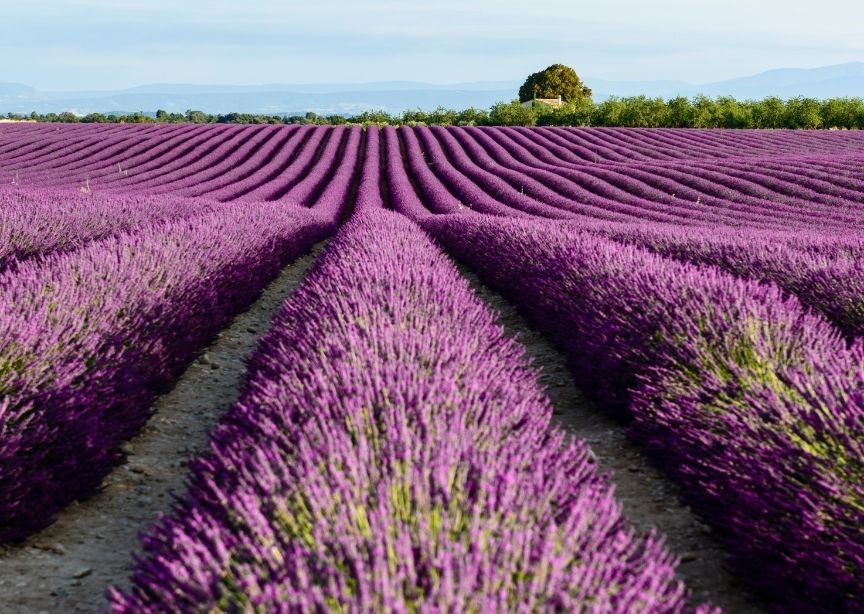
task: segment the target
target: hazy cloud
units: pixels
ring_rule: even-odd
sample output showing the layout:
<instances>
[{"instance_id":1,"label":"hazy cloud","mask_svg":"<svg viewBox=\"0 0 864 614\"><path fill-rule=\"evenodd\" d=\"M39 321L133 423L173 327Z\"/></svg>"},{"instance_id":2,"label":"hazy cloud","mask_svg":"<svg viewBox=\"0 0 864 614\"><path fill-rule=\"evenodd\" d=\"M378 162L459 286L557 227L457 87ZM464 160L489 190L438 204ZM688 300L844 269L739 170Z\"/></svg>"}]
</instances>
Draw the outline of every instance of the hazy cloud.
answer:
<instances>
[{"instance_id":1,"label":"hazy cloud","mask_svg":"<svg viewBox=\"0 0 864 614\"><path fill-rule=\"evenodd\" d=\"M706 3L678 0L596 2L483 0L467 3L463 0L350 2L328 0L279 2L211 0L176 1L36 0L15 3L0 0L0 54L4 55L0 80L28 83L44 89L113 88L155 81L202 83L215 81L236 83L350 81L409 79L442 82L519 78L554 61L569 63L584 75L610 79L680 79L699 82L744 75L779 66L813 66L864 59L864 46L859 31L864 18L864 3L832 0L809 4L780 1Z\"/></svg>"}]
</instances>

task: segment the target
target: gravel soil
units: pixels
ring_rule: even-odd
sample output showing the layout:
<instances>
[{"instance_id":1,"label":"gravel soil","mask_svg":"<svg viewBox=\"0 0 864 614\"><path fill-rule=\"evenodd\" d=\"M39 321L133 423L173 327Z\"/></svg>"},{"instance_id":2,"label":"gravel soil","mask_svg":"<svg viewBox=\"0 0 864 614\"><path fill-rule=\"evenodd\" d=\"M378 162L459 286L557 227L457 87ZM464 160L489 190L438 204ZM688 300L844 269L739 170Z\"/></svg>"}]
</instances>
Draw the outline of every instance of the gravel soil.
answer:
<instances>
[{"instance_id":1,"label":"gravel soil","mask_svg":"<svg viewBox=\"0 0 864 614\"><path fill-rule=\"evenodd\" d=\"M236 399L245 368L244 359L254 348L259 338L269 327L272 316L300 281L323 247L323 243L290 265L265 289L260 299L232 322L186 371L171 391L159 397L154 406L154 413L140 435L123 446L128 460L107 476L99 493L86 501L73 504L60 514L54 524L20 544L0 547L0 612L96 612L108 605L103 594L109 583L126 587L134 563L131 553L138 550L138 534L154 521L158 513L170 511L173 494L182 494L185 488L187 458L206 447L208 434L220 417Z\"/></svg>"},{"instance_id":2,"label":"gravel soil","mask_svg":"<svg viewBox=\"0 0 864 614\"><path fill-rule=\"evenodd\" d=\"M642 534L653 528L666 536L666 545L682 560L677 573L692 592L691 603L696 605L708 602L730 613L752 613L764 611L762 605L742 588L738 579L724 567L724 550L710 532L679 498L679 489L656 467L650 463L639 447L625 436L626 427L586 400L574 383L563 354L526 322L513 305L502 296L480 282L476 275L462 265L457 265L481 298L499 314L499 321L510 335L515 337L524 345L531 360L540 371L540 381L546 389L554 408L553 419L575 437L587 440L601 470L610 473L616 494L630 523Z\"/></svg>"}]
</instances>

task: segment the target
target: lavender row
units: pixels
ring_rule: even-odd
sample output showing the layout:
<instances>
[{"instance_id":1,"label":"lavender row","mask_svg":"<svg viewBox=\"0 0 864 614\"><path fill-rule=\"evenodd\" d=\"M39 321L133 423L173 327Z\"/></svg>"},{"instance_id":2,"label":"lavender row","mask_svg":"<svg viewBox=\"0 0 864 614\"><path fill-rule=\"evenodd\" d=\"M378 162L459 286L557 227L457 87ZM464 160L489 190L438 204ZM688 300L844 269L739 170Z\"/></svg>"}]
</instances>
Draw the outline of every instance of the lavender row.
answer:
<instances>
[{"instance_id":1,"label":"lavender row","mask_svg":"<svg viewBox=\"0 0 864 614\"><path fill-rule=\"evenodd\" d=\"M153 191L158 193L175 192L226 201L241 199L251 201L276 199L318 166L319 161L316 157L322 144L327 141L338 146L342 135L339 129L308 127L280 127L266 126L263 132L244 141L229 140L204 153L194 147L177 162L179 168L161 177L158 163L153 170L142 174L135 172L135 183L129 183L123 177L112 184L112 189Z\"/></svg>"},{"instance_id":2,"label":"lavender row","mask_svg":"<svg viewBox=\"0 0 864 614\"><path fill-rule=\"evenodd\" d=\"M370 209L385 209L384 190L381 184L382 178L382 152L383 144L380 129L374 125L367 128L365 141L363 148L362 165L359 166L359 174L357 183L355 200L353 204L353 212L360 214Z\"/></svg>"},{"instance_id":3,"label":"lavender row","mask_svg":"<svg viewBox=\"0 0 864 614\"><path fill-rule=\"evenodd\" d=\"M243 395L213 433L208 455L194 461L188 497L143 538L146 556L138 562L131 592L110 591L114 612L209 611L513 611L676 612L684 610L684 588L673 578L673 560L654 537L638 538L626 528L608 482L596 474L587 447L550 427L551 408L519 346L505 336L491 311L478 299L445 256L407 218L367 207L343 228L281 311L251 360Z\"/></svg>"},{"instance_id":4,"label":"lavender row","mask_svg":"<svg viewBox=\"0 0 864 614\"><path fill-rule=\"evenodd\" d=\"M268 125L245 130L236 128L220 133L213 131L207 140L174 139L174 146L157 156L151 151L146 152L148 161L142 166L133 158L122 162L121 167L127 170L126 174L109 173L104 181L113 188L125 190L134 189L157 193L161 192L202 195L188 190L190 186L197 186L230 173L243 164L249 155L282 135L289 135L293 132L288 129L282 130Z\"/></svg>"},{"instance_id":5,"label":"lavender row","mask_svg":"<svg viewBox=\"0 0 864 614\"><path fill-rule=\"evenodd\" d=\"M526 214L554 218L569 217L566 212L559 207L551 206L544 201L526 195L523 190L516 190L510 184L495 173L477 166L464 151L453 142L448 131L439 131L434 135L428 127L419 127L412 130L418 135L426 150L437 173L443 173L454 169L481 190L482 197L472 199L476 202L483 200L490 202L498 202L511 211L510 215L522 217ZM551 197L551 191L545 195Z\"/></svg>"},{"instance_id":6,"label":"lavender row","mask_svg":"<svg viewBox=\"0 0 864 614\"><path fill-rule=\"evenodd\" d=\"M16 168L28 167L40 170L46 168L60 168L64 160L79 160L86 157L115 135L128 138L129 132L125 133L118 129L113 135L109 133L85 134L78 133L67 138L53 138L49 135L36 145L0 158L0 162L5 167L12 166ZM140 130L135 130L136 136L140 138L142 134ZM58 128L58 136L67 134Z\"/></svg>"},{"instance_id":7,"label":"lavender row","mask_svg":"<svg viewBox=\"0 0 864 614\"><path fill-rule=\"evenodd\" d=\"M762 210L771 213L778 209L781 214L793 214L797 211L804 213L827 208L813 202L813 191L801 185L801 181L776 183L759 175L758 168L764 160L771 160L770 154L750 163L749 177L761 180L764 185L725 174L726 162L709 162L694 160L672 163L640 163L621 166L575 164L559 157L562 150L556 143L559 131L527 131L523 133L497 129L470 129L474 134L485 133L509 142L508 148L515 156L528 154L540 165L569 177L594 176L608 182L611 186L625 188L626 193L643 196L667 207L674 205L698 211L711 212L705 205L718 205L734 209L740 215L749 215ZM836 212L849 204L846 200L819 196L818 200L826 200L831 206L828 210ZM654 189L654 182L645 183L645 178L660 173L664 184L659 192ZM669 195L676 194L679 198L686 197L687 191L696 189L698 193L687 200L670 202ZM710 198L720 198L719 204L710 202ZM722 182L719 188L712 183L718 179ZM766 189L766 185L776 187L774 191Z\"/></svg>"},{"instance_id":8,"label":"lavender row","mask_svg":"<svg viewBox=\"0 0 864 614\"><path fill-rule=\"evenodd\" d=\"M121 181L129 188L133 188L139 178L149 172L153 172L162 177L185 165L182 159L191 151L197 150L203 153L222 143L244 136L251 136L251 132L230 131L225 128L207 130L205 126L180 128L176 130L159 132L148 138L132 139L132 145L128 144L129 139L124 135L96 142L96 150L91 156L83 157L78 161L62 166L55 164L50 159L31 177L30 168L25 166L22 175L25 181L38 185L65 186L89 176L93 185L101 189Z\"/></svg>"},{"instance_id":9,"label":"lavender row","mask_svg":"<svg viewBox=\"0 0 864 614\"><path fill-rule=\"evenodd\" d=\"M212 126L163 127L149 136L138 132L96 138L84 149L79 148L64 155L61 149L50 148L38 157L11 161L0 160L0 165L15 169L25 184L65 186L80 182L89 177L92 185L101 189L121 187L126 190L139 189L151 182L153 189L176 178L211 171L214 165L214 155L219 160L225 159L247 142L266 135L264 127Z\"/></svg>"},{"instance_id":10,"label":"lavender row","mask_svg":"<svg viewBox=\"0 0 864 614\"><path fill-rule=\"evenodd\" d=\"M302 141L294 148L283 151L277 159L275 168L264 169L264 177L259 177L256 173L245 178L233 186L227 186L213 195L221 199L237 199L235 198L270 200L274 195L275 188L273 182L278 181L283 192L299 182L316 164L318 154L332 140L341 137L331 130L312 127L307 129Z\"/></svg>"},{"instance_id":11,"label":"lavender row","mask_svg":"<svg viewBox=\"0 0 864 614\"><path fill-rule=\"evenodd\" d=\"M555 173L605 198L645 209L642 216L659 222L658 214L673 215L680 222L695 220L769 227L792 223L797 225L847 227L850 223L862 226L863 221L852 202L834 199L830 205L815 203L807 195L795 196L795 191L802 189L800 185L786 186L783 192L773 193L753 183L725 174L722 167L715 170L701 168L699 162L668 164L642 164L620 167L601 165L576 165L564 163L550 152L554 149L547 140L533 133L528 136L499 129L468 129L472 135L486 134L505 145L507 152L529 166Z\"/></svg>"},{"instance_id":12,"label":"lavender row","mask_svg":"<svg viewBox=\"0 0 864 614\"><path fill-rule=\"evenodd\" d=\"M454 255L469 264L489 283L507 294L532 320L566 350L578 381L600 401L612 409L625 409L633 421L632 434L652 450L681 485L687 498L724 540L741 575L783 606L796 611L855 611L864 608L864 406L864 350L859 343L850 348L826 321L803 311L797 299L784 297L780 288L738 279L715 270L676 262L584 232L533 221L493 220L466 215L428 217L422 222Z\"/></svg>"},{"instance_id":13,"label":"lavender row","mask_svg":"<svg viewBox=\"0 0 864 614\"><path fill-rule=\"evenodd\" d=\"M239 155L229 153L224 156L222 164L209 173L210 177L202 177L200 181L184 190L187 195L203 195L220 200L231 200L230 195L226 198L220 195L230 190L239 190L241 182L248 182L250 177L257 176L257 181L261 183L263 175L265 181L271 179L279 173L280 166L286 158L300 150L309 130L273 129L271 137L262 144L244 145L243 151L238 151Z\"/></svg>"},{"instance_id":14,"label":"lavender row","mask_svg":"<svg viewBox=\"0 0 864 614\"><path fill-rule=\"evenodd\" d=\"M42 170L27 168L21 176L21 183L37 185L79 186L85 181L88 190L124 195L136 193L198 195L217 200L269 200L287 198L310 205L322 187L320 178L335 173L334 164L351 165L360 140L359 129L258 126L246 129L234 127L227 133L214 130L208 134L183 132L129 159L109 143L105 144L110 156L100 151L98 158L79 168L79 164L67 164Z\"/></svg>"},{"instance_id":15,"label":"lavender row","mask_svg":"<svg viewBox=\"0 0 864 614\"><path fill-rule=\"evenodd\" d=\"M433 141L429 141L423 133L410 129L399 129L399 135L404 139L409 157L408 161L417 177L416 181L424 192L431 190L438 192L449 201L456 200L458 209L473 210L487 214L499 216L522 216L527 215L519 208L490 196L484 188L479 186L464 174L464 168L451 164L441 148ZM421 151L420 142L425 149Z\"/></svg>"},{"instance_id":16,"label":"lavender row","mask_svg":"<svg viewBox=\"0 0 864 614\"><path fill-rule=\"evenodd\" d=\"M286 203L309 207L310 212L326 222L335 226L350 215L352 208L357 206L360 195L358 188L362 189L364 181L368 181L368 173L360 164L362 146L367 153L373 140L369 139L361 146L361 130L351 129L344 132L345 147L338 157L334 157L327 161L319 160L306 177L290 189L281 199Z\"/></svg>"},{"instance_id":17,"label":"lavender row","mask_svg":"<svg viewBox=\"0 0 864 614\"><path fill-rule=\"evenodd\" d=\"M636 195L630 194L613 183L591 176L583 171L562 168L560 164L551 164L535 156L546 152L541 148L536 151L522 147L518 141L510 140L503 131L467 129L454 132L465 145L473 150L472 158L479 161L486 157L489 169L510 177L511 185L522 190L526 184L538 198L549 200L549 196L542 191L551 191L557 195L549 201L556 206L594 217L610 219L614 215L616 219L649 219L655 221L680 221L680 216L665 203L656 203ZM541 186L533 189L532 184Z\"/></svg>"},{"instance_id":18,"label":"lavender row","mask_svg":"<svg viewBox=\"0 0 864 614\"><path fill-rule=\"evenodd\" d=\"M749 230L695 227L665 227L661 225L613 225L591 224L598 232L617 241L640 246L658 254L693 263L716 266L742 278L771 282L796 296L805 305L819 312L838 327L848 338L864 337L864 237L857 236L843 237L785 235L778 233L760 233Z\"/></svg>"},{"instance_id":19,"label":"lavender row","mask_svg":"<svg viewBox=\"0 0 864 614\"><path fill-rule=\"evenodd\" d=\"M120 172L119 164L125 164L127 169L130 160L135 160L135 153L148 152L167 142L176 144L178 140L189 141L194 134L177 125L169 130L128 133L115 135L103 135L99 138L93 138L86 148L64 155L60 152L50 150L42 152L38 155L6 162L22 172L25 179L41 186L57 185L62 186L72 180L80 181L85 176L99 183L101 176L109 179ZM213 130L211 136L217 133ZM199 135L204 131L198 130Z\"/></svg>"},{"instance_id":20,"label":"lavender row","mask_svg":"<svg viewBox=\"0 0 864 614\"><path fill-rule=\"evenodd\" d=\"M554 206L565 216L567 212L607 219L646 219L679 223L716 222L732 225L747 224L777 229L790 222L804 226L844 228L857 223L858 216L832 209L833 217L825 215L824 206L810 203L803 207L741 195L727 188L719 190L710 184L701 191L687 184L701 181L684 173L683 179L673 180L657 174L672 172L664 168L653 173L630 167L623 170L592 166L566 167L550 156L544 147L529 144L522 135L501 129L435 128L430 133L445 143L450 160L446 159L435 139L423 129L417 129L432 157L428 169L419 165L409 147L415 133L409 129L400 130L408 146L407 159L420 189L428 193L426 176L439 175L446 189L458 194L480 190L470 201L483 203L485 207L476 210L486 212L491 207L508 208L500 215L524 215L523 211L557 218L536 208ZM448 175L468 173L475 185L455 186ZM432 209L439 210L437 194L423 194ZM749 202L738 203L739 196ZM509 140L511 135L523 142Z\"/></svg>"},{"instance_id":21,"label":"lavender row","mask_svg":"<svg viewBox=\"0 0 864 614\"><path fill-rule=\"evenodd\" d=\"M133 126L118 126L113 130L101 130L91 126L89 130L80 129L72 130L67 126L54 126L48 131L36 132L35 128L31 139L24 132L15 139L10 141L9 146L0 151L0 160L5 165L21 161L38 162L40 158L46 159L53 155L62 155L62 152L81 147L92 147L97 144L109 142L145 141L151 135L175 134L193 131L188 127L174 126L168 129L155 127Z\"/></svg>"},{"instance_id":22,"label":"lavender row","mask_svg":"<svg viewBox=\"0 0 864 614\"><path fill-rule=\"evenodd\" d=\"M134 196L108 196L60 190L11 188L3 187L0 191L0 272L30 257L79 248L87 242L163 221L182 219L211 212L218 204L211 201L160 197Z\"/></svg>"},{"instance_id":23,"label":"lavender row","mask_svg":"<svg viewBox=\"0 0 864 614\"><path fill-rule=\"evenodd\" d=\"M688 129L548 128L536 130L521 128L503 128L509 131L525 133L534 132L552 133L565 139L569 150L578 156L577 160L583 162L641 162L673 157L685 157L689 159L708 159L740 157L744 155L753 157L806 154L815 151L827 154L842 154L851 151L864 151L864 141L859 134L852 132L841 134L816 131L774 130L745 130L735 131Z\"/></svg>"},{"instance_id":24,"label":"lavender row","mask_svg":"<svg viewBox=\"0 0 864 614\"><path fill-rule=\"evenodd\" d=\"M845 158L827 158L823 157L792 161L767 159L759 165L759 172L765 176L801 183L803 179L818 189L817 194L824 194L848 199L859 202L864 201L864 182L852 176L850 169L843 169L835 164ZM725 171L736 170L752 171L752 163L731 161L721 166ZM862 160L858 160L859 167Z\"/></svg>"},{"instance_id":25,"label":"lavender row","mask_svg":"<svg viewBox=\"0 0 864 614\"><path fill-rule=\"evenodd\" d=\"M101 186L103 182L107 184L123 179L128 186L134 186L138 177L151 171L163 176L175 170L182 159L192 151L211 148L215 144L229 138L232 133L224 128L217 128L196 126L183 130L159 131L150 139L142 139L144 147L134 146L126 153L122 150L118 152L110 144L115 140L110 136L92 139L97 152L106 152L110 155L98 168L89 170L94 185ZM14 171L25 185L64 187L82 181L86 175L83 171L74 170L68 171L66 166L56 163L56 151L47 150L43 160L0 160L0 167ZM142 134L134 133L117 137L124 143L131 137L138 139ZM243 136L243 132L234 130L235 136Z\"/></svg>"},{"instance_id":26,"label":"lavender row","mask_svg":"<svg viewBox=\"0 0 864 614\"><path fill-rule=\"evenodd\" d=\"M196 134L181 135L166 142L167 147L156 147L145 150L138 156L118 158L118 163L124 172L118 173L110 167L94 181L97 188L106 188L116 191L145 191L149 193L174 193L187 194L186 188L206 182L227 172L236 164L242 163L242 157L249 148L253 148L279 133L270 126L243 130L233 126L231 130L218 130L202 131ZM188 195L199 195L189 191Z\"/></svg>"},{"instance_id":27,"label":"lavender row","mask_svg":"<svg viewBox=\"0 0 864 614\"><path fill-rule=\"evenodd\" d=\"M346 166L353 170L359 149L362 130L357 127L336 127L331 130L328 141L323 147L319 155L313 162L313 166L298 176L297 181L289 186L279 186L267 196L267 200L274 200L285 199L301 206L309 206L313 204L323 188L327 185L333 174L344 170ZM283 181L281 175L277 181Z\"/></svg>"},{"instance_id":28,"label":"lavender row","mask_svg":"<svg viewBox=\"0 0 864 614\"><path fill-rule=\"evenodd\" d=\"M0 541L17 540L49 523L52 515L72 500L89 495L119 458L118 445L137 431L147 419L150 403L157 391L171 382L205 342L241 309L250 303L284 263L302 253L310 244L330 232L331 227L310 212L282 205L247 203L217 206L211 213L93 242L76 251L26 263L0 277L0 451Z\"/></svg>"},{"instance_id":29,"label":"lavender row","mask_svg":"<svg viewBox=\"0 0 864 614\"><path fill-rule=\"evenodd\" d=\"M756 158L721 160L685 160L672 163L637 163L624 166L603 167L609 171L631 175L640 169L645 175L661 170L677 178L690 179L694 176L708 180L700 184L710 190L712 180L718 179L731 185L719 187L718 194L728 194L736 198L743 196L764 201L782 207L793 203L803 209L812 210L837 211L850 206L850 201L860 202L864 192L860 183L852 190L839 190L831 181L824 181L826 174L819 175L797 172L781 174L768 168L771 164L794 168L801 167L806 168L821 162L836 163L844 160L855 163L859 168L864 151L845 152L841 150L829 155L819 154L814 150L807 150L806 157L784 158L781 151L768 152ZM559 132L539 131L532 136L547 146L559 139Z\"/></svg>"},{"instance_id":30,"label":"lavender row","mask_svg":"<svg viewBox=\"0 0 864 614\"><path fill-rule=\"evenodd\" d=\"M446 189L424 188L422 184L423 174L414 174L415 184L406 169L411 163L410 152L403 163L397 132L391 127L386 127L381 130L382 153L384 160L380 171L382 178L382 190L393 209L413 219L417 219L431 213L456 212L460 211L460 205L449 193ZM423 193L424 201L419 198L418 193Z\"/></svg>"}]
</instances>

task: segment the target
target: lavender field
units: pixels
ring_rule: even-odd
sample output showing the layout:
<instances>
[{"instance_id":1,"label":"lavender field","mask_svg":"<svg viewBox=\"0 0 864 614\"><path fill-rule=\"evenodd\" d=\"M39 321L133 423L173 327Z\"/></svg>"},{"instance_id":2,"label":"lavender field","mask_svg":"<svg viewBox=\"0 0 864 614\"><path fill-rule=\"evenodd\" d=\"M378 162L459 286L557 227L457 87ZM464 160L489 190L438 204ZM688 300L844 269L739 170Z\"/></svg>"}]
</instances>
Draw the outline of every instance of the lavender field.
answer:
<instances>
[{"instance_id":1,"label":"lavender field","mask_svg":"<svg viewBox=\"0 0 864 614\"><path fill-rule=\"evenodd\" d=\"M803 612L864 612L864 134L855 131L218 125L0 124L0 543L0 576L17 572L56 519L75 514L81 500L98 505L106 480L129 465L136 438L154 422L154 402L186 377L235 317L249 309L278 275L314 248L323 251L263 331L259 330L234 402L220 413L205 448L182 463L186 487L149 519L121 577L102 583L96 603L112 612L466 611L707 612L729 610ZM672 496L634 504L685 510L718 547L732 580L714 592L693 589L718 583L666 538L662 521L636 528L619 498L619 480L640 478L608 471L586 434L562 422L544 371L478 289L499 294L566 359L571 382L675 489ZM61 608L66 589L50 603Z\"/></svg>"}]
</instances>

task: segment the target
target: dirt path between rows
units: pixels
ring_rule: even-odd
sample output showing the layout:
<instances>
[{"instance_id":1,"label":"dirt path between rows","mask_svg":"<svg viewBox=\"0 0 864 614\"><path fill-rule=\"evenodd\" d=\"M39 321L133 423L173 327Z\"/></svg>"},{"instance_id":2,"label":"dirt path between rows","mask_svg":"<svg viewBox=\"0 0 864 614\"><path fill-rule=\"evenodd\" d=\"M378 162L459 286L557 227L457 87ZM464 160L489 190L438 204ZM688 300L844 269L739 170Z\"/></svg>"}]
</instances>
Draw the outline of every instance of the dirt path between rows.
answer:
<instances>
[{"instance_id":1,"label":"dirt path between rows","mask_svg":"<svg viewBox=\"0 0 864 614\"><path fill-rule=\"evenodd\" d=\"M245 369L244 359L254 348L259 338L269 327L272 316L299 282L324 247L321 242L308 254L287 267L264 291L260 299L234 320L187 370L172 390L158 398L154 406L155 412L139 436L123 446L129 460L105 478L103 490L87 501L74 504L61 513L54 524L21 544L0 548L0 610L5 614L22 612L96 612L107 605L103 592L110 583L126 587L133 565L132 552L138 550L138 534L153 522L158 512L170 510L173 494L185 491L186 459L206 446L208 433L237 397L239 384Z\"/></svg>"},{"instance_id":2,"label":"dirt path between rows","mask_svg":"<svg viewBox=\"0 0 864 614\"><path fill-rule=\"evenodd\" d=\"M710 602L730 613L754 613L764 611L755 599L741 587L740 581L723 567L724 550L710 532L680 500L678 488L650 463L637 445L626 438L625 427L585 399L573 382L564 355L524 320L513 305L502 296L483 284L466 266L456 263L461 272L469 281L474 289L499 315L499 320L509 334L516 337L527 349L527 354L541 371L540 382L545 387L555 409L554 420L574 436L587 441L596 457L600 471L611 471L617 499L623 504L625 515L638 531L645 533L653 527L666 536L668 548L682 559L677 573L692 592L691 604Z\"/></svg>"}]
</instances>

